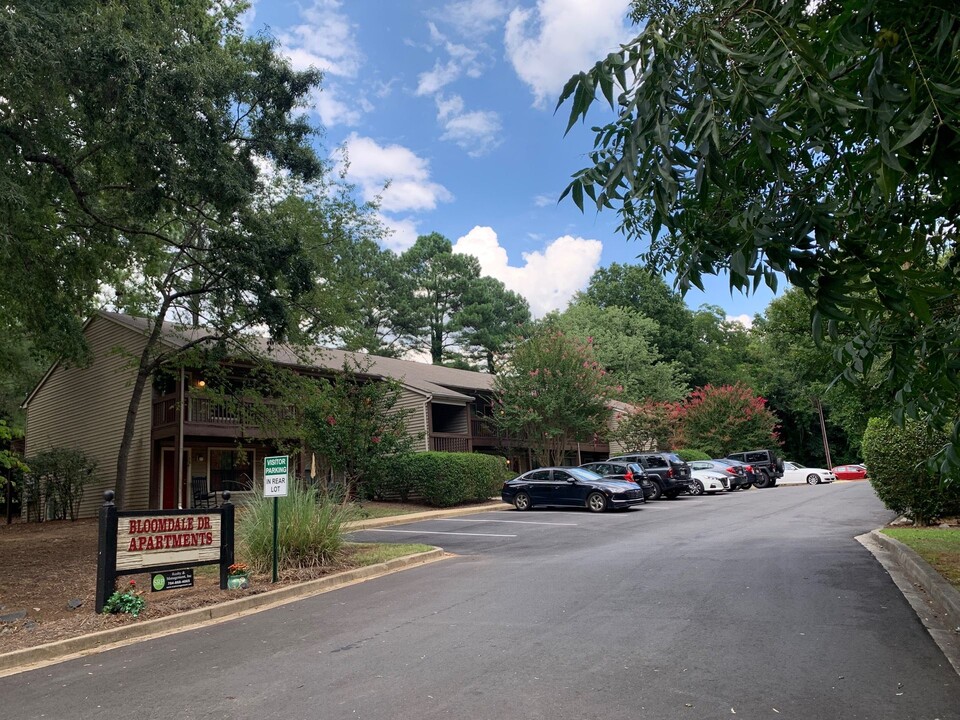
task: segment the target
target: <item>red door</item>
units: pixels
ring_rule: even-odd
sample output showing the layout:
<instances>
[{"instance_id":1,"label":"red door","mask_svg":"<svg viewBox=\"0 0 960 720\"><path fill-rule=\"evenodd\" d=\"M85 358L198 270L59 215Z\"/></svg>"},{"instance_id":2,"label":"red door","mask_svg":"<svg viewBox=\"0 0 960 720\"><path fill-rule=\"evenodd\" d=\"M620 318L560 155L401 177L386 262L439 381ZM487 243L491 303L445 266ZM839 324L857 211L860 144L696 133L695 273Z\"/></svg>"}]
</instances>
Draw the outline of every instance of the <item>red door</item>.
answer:
<instances>
[{"instance_id":1,"label":"red door","mask_svg":"<svg viewBox=\"0 0 960 720\"><path fill-rule=\"evenodd\" d=\"M175 456L175 450L164 448L162 452L161 496L161 505L162 509L177 509L176 479L175 464L174 460Z\"/></svg>"}]
</instances>

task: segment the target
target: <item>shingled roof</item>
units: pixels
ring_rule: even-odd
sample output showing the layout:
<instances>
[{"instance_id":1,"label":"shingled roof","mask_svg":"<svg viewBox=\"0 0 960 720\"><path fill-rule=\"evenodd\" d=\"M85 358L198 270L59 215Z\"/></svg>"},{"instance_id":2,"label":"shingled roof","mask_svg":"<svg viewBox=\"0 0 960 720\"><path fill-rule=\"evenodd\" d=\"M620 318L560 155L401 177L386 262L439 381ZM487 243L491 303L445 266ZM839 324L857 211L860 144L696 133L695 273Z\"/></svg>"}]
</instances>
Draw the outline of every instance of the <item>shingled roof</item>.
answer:
<instances>
[{"instance_id":1,"label":"shingled roof","mask_svg":"<svg viewBox=\"0 0 960 720\"><path fill-rule=\"evenodd\" d=\"M316 347L302 349L283 344L269 342L267 338L252 336L251 338L266 357L281 365L303 369L336 372L342 370L344 364L364 368L363 374L372 377L389 378L435 399L453 401L460 403L472 400L472 393L493 390L494 376L489 374L393 358L387 358L363 353ZM206 328L197 328L170 322L163 322L163 342L173 348L182 347L206 334ZM119 313L100 311L99 316L143 333L149 332L150 323L147 319Z\"/></svg>"}]
</instances>

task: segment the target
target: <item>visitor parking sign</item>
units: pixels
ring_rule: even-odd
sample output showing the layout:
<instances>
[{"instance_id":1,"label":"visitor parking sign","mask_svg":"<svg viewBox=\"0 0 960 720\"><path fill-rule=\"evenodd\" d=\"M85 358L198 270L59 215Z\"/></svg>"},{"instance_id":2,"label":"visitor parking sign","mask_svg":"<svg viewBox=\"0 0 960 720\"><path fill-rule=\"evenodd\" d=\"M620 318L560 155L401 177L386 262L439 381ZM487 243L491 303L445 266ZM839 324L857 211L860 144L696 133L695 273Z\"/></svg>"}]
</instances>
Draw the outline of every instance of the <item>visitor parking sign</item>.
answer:
<instances>
[{"instance_id":1,"label":"visitor parking sign","mask_svg":"<svg viewBox=\"0 0 960 720\"><path fill-rule=\"evenodd\" d=\"M289 456L273 456L264 458L264 497L287 497Z\"/></svg>"}]
</instances>

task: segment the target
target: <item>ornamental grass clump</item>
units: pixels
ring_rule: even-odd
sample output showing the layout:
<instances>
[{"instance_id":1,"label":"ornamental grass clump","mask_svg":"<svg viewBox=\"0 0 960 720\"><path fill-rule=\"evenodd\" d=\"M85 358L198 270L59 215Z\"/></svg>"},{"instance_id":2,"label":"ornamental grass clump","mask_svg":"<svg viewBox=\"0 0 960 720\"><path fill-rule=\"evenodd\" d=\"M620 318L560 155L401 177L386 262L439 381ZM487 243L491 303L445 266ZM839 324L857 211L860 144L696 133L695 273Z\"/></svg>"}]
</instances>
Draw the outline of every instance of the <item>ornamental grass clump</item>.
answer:
<instances>
[{"instance_id":1,"label":"ornamental grass clump","mask_svg":"<svg viewBox=\"0 0 960 720\"><path fill-rule=\"evenodd\" d=\"M278 498L278 566L282 569L304 569L334 565L341 557L343 546L343 524L354 519L356 511L350 506L333 500L320 494L315 487L308 487L295 480L288 484L288 496ZM265 498L258 491L258 496L239 513L237 527L238 553L246 559L253 572L264 573L271 569L273 553L273 498Z\"/></svg>"}]
</instances>

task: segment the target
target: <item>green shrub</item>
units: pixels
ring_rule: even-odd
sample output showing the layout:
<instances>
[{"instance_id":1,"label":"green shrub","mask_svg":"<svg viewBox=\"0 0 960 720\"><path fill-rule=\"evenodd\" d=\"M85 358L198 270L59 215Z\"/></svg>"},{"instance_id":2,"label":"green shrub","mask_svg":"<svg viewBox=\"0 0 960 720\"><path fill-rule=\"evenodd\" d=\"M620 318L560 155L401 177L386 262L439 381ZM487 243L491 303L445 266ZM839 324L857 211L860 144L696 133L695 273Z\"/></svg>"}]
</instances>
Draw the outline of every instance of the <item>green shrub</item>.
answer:
<instances>
[{"instance_id":1,"label":"green shrub","mask_svg":"<svg viewBox=\"0 0 960 720\"><path fill-rule=\"evenodd\" d=\"M902 429L886 419L871 418L863 437L862 449L865 463L869 468L870 481L880 499L889 509L909 517L919 524L929 524L943 515L960 511L960 485L943 486L939 473L931 472L925 461L941 449L946 439L943 434L928 430L926 426L917 422L908 422Z\"/></svg>"},{"instance_id":2,"label":"green shrub","mask_svg":"<svg viewBox=\"0 0 960 720\"><path fill-rule=\"evenodd\" d=\"M146 608L146 602L143 591L137 590L135 580L130 580L128 585L123 592L116 590L105 602L102 612L104 614L129 614L134 617L138 617L141 612Z\"/></svg>"},{"instance_id":3,"label":"green shrub","mask_svg":"<svg viewBox=\"0 0 960 720\"><path fill-rule=\"evenodd\" d=\"M300 481L289 483L289 495L278 499L278 566L283 569L298 569L323 566L335 563L340 557L343 545L343 525L354 519L355 511L351 506L322 495L315 487L307 487ZM273 499L263 497L261 488L257 488L257 496L238 510L236 534L238 547L237 556L249 565L256 572L265 572L272 567L273 539Z\"/></svg>"},{"instance_id":4,"label":"green shrub","mask_svg":"<svg viewBox=\"0 0 960 720\"><path fill-rule=\"evenodd\" d=\"M32 506L38 520L49 519L77 519L86 484L90 481L97 467L97 462L89 458L83 451L66 448L54 448L39 453L28 459L29 472L25 484L25 494ZM28 521L31 515L28 508Z\"/></svg>"},{"instance_id":5,"label":"green shrub","mask_svg":"<svg viewBox=\"0 0 960 720\"><path fill-rule=\"evenodd\" d=\"M437 507L447 507L485 500L499 493L503 483L506 461L503 457L473 453L424 452L390 459L377 479L377 484L384 492L391 491L399 493L402 499L414 493L420 496L424 503Z\"/></svg>"},{"instance_id":6,"label":"green shrub","mask_svg":"<svg viewBox=\"0 0 960 720\"><path fill-rule=\"evenodd\" d=\"M705 452L697 449L682 449L674 451L683 461L687 462L705 460L712 460L711 456Z\"/></svg>"}]
</instances>

